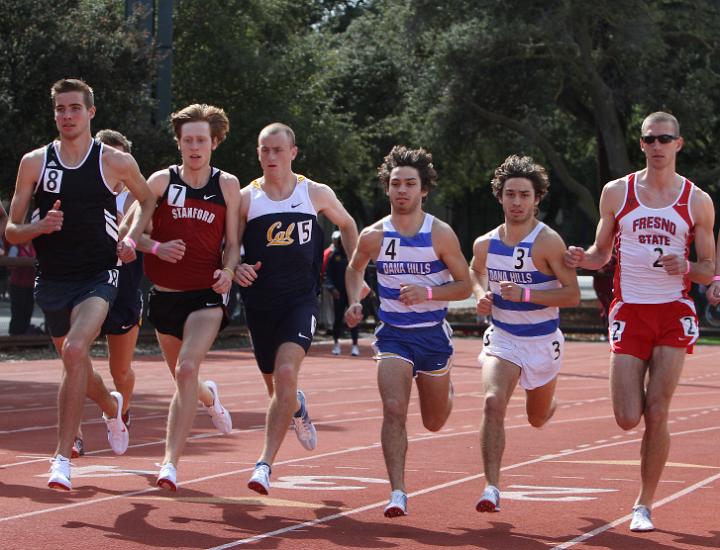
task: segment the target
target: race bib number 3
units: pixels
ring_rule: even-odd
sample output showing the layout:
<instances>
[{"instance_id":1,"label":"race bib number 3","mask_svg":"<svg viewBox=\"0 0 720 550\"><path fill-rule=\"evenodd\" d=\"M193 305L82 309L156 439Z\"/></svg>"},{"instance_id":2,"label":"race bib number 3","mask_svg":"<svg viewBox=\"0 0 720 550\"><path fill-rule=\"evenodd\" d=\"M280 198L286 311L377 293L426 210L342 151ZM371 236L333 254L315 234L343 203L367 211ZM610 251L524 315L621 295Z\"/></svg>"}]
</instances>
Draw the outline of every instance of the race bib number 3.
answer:
<instances>
[{"instance_id":1,"label":"race bib number 3","mask_svg":"<svg viewBox=\"0 0 720 550\"><path fill-rule=\"evenodd\" d=\"M61 189L61 184L63 175L63 171L55 168L47 168L43 174L42 187L45 192L54 193L60 193Z\"/></svg>"}]
</instances>

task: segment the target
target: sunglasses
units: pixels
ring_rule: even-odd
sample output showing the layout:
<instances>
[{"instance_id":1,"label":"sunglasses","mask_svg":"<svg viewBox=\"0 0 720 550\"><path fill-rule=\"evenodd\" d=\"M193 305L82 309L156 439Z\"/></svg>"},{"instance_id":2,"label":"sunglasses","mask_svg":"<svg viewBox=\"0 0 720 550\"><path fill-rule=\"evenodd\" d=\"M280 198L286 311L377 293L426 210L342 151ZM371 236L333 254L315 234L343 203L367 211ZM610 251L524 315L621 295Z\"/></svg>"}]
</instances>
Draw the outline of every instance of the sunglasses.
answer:
<instances>
[{"instance_id":1,"label":"sunglasses","mask_svg":"<svg viewBox=\"0 0 720 550\"><path fill-rule=\"evenodd\" d=\"M649 135L641 136L642 142L646 144L653 144L657 140L662 144L667 144L679 138L675 136L668 134L662 134L657 136L653 135Z\"/></svg>"}]
</instances>

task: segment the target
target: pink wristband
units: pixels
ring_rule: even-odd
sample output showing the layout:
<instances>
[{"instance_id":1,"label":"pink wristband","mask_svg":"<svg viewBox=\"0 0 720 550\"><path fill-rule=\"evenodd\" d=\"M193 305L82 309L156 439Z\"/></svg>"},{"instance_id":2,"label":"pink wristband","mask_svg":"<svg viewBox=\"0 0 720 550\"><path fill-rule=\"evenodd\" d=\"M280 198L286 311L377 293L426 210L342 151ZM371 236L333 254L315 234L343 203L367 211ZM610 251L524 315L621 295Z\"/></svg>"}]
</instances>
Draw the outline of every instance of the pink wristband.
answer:
<instances>
[{"instance_id":1,"label":"pink wristband","mask_svg":"<svg viewBox=\"0 0 720 550\"><path fill-rule=\"evenodd\" d=\"M684 273L686 276L690 271L691 267L691 263L688 261L686 261L687 265L687 267Z\"/></svg>"},{"instance_id":2,"label":"pink wristband","mask_svg":"<svg viewBox=\"0 0 720 550\"><path fill-rule=\"evenodd\" d=\"M130 244L134 250L135 249L137 248L137 243L131 237L127 236L123 239L123 240Z\"/></svg>"},{"instance_id":3,"label":"pink wristband","mask_svg":"<svg viewBox=\"0 0 720 550\"><path fill-rule=\"evenodd\" d=\"M522 300L524 302L530 302L531 298L531 289L526 287L523 289Z\"/></svg>"},{"instance_id":4,"label":"pink wristband","mask_svg":"<svg viewBox=\"0 0 720 550\"><path fill-rule=\"evenodd\" d=\"M156 241L155 241L151 249L151 254L156 255L160 245L160 242Z\"/></svg>"},{"instance_id":5,"label":"pink wristband","mask_svg":"<svg viewBox=\"0 0 720 550\"><path fill-rule=\"evenodd\" d=\"M713 276L712 282L713 281L720 281L720 275L717 275Z\"/></svg>"},{"instance_id":6,"label":"pink wristband","mask_svg":"<svg viewBox=\"0 0 720 550\"><path fill-rule=\"evenodd\" d=\"M432 292L432 288L428 286L427 288L426 286L427 296L427 300L431 300L433 299Z\"/></svg>"}]
</instances>

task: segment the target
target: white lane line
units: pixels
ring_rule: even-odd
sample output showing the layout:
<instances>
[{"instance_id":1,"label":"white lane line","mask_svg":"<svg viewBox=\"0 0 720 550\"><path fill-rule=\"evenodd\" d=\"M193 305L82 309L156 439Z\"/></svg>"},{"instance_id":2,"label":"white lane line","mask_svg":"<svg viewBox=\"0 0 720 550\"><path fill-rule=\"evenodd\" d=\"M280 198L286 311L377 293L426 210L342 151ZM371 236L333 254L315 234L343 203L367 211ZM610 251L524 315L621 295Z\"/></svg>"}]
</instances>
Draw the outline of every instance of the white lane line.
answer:
<instances>
[{"instance_id":1,"label":"white lane line","mask_svg":"<svg viewBox=\"0 0 720 550\"><path fill-rule=\"evenodd\" d=\"M553 548L553 550L563 550L585 541L626 522L631 519L632 514L628 514L624 516L564 543ZM680 498L717 480L720 479L720 474L716 474L662 499L653 504L653 508L655 509Z\"/></svg>"},{"instance_id":2,"label":"white lane line","mask_svg":"<svg viewBox=\"0 0 720 550\"><path fill-rule=\"evenodd\" d=\"M271 537L273 537L342 518L385 506L388 502L384 500L357 508L308 521L272 531L241 539L208 549L209 550L224 550L238 546L248 544ZM556 459L561 456L581 453L592 450L625 444L627 441L600 445L591 449L585 448L554 455L547 455L501 468L501 471L510 470L537 463ZM468 482L484 477L484 473L481 473L429 487L408 494L408 497L418 496ZM673 495L674 499L669 497L658 502L656 507L686 494L719 478L720 473L708 478ZM631 518L631 514L610 523L606 530ZM578 536L578 543L586 539ZM575 544L574 540L564 544L572 543L570 547ZM708 429L720 429L720 426ZM567 546L559 546L555 548L564 548ZM685 433L694 433L694 430ZM596 530L591 533L602 531Z\"/></svg>"}]
</instances>

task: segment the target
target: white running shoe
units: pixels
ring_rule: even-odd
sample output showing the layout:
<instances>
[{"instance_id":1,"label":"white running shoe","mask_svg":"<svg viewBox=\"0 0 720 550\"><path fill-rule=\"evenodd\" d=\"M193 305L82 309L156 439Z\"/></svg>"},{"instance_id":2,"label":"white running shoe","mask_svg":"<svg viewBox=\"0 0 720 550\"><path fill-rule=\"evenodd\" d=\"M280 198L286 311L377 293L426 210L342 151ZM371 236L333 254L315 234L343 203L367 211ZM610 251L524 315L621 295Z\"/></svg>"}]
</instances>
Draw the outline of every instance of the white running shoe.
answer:
<instances>
[{"instance_id":1,"label":"white running shoe","mask_svg":"<svg viewBox=\"0 0 720 550\"><path fill-rule=\"evenodd\" d=\"M301 390L297 390L297 399L301 404L302 416L292 416L292 424L298 439L302 446L307 450L315 450L317 443L317 435L316 430L310 418L307 408L305 395Z\"/></svg>"},{"instance_id":2,"label":"white running shoe","mask_svg":"<svg viewBox=\"0 0 720 550\"><path fill-rule=\"evenodd\" d=\"M267 463L259 462L256 465L252 475L248 482L248 488L262 495L267 495L270 488L270 480L271 468Z\"/></svg>"},{"instance_id":3,"label":"white running shoe","mask_svg":"<svg viewBox=\"0 0 720 550\"><path fill-rule=\"evenodd\" d=\"M113 391L109 393L117 400L117 413L116 418L108 419L103 412L102 417L106 424L109 444L116 455L121 455L126 452L129 442L129 432L122 419L123 397L118 391Z\"/></svg>"},{"instance_id":4,"label":"white running shoe","mask_svg":"<svg viewBox=\"0 0 720 550\"><path fill-rule=\"evenodd\" d=\"M333 355L340 355L341 353L341 347L339 343L340 342L336 342L333 347L332 352Z\"/></svg>"},{"instance_id":5,"label":"white running shoe","mask_svg":"<svg viewBox=\"0 0 720 550\"><path fill-rule=\"evenodd\" d=\"M225 434L229 434L232 430L232 420L231 416L225 407L220 402L217 384L213 381L209 380L205 382L208 388L213 395L214 400L212 405L206 408L207 411L212 420L213 424L220 433Z\"/></svg>"},{"instance_id":6,"label":"white running shoe","mask_svg":"<svg viewBox=\"0 0 720 550\"><path fill-rule=\"evenodd\" d=\"M51 459L50 476L48 480L48 487L54 489L59 489L69 491L72 489L71 478L71 463L69 459L61 455L58 455Z\"/></svg>"},{"instance_id":7,"label":"white running shoe","mask_svg":"<svg viewBox=\"0 0 720 550\"><path fill-rule=\"evenodd\" d=\"M177 474L175 466L171 463L168 463L161 465L159 474L156 483L157 486L174 492L177 490Z\"/></svg>"},{"instance_id":8,"label":"white running shoe","mask_svg":"<svg viewBox=\"0 0 720 550\"><path fill-rule=\"evenodd\" d=\"M500 493L498 488L492 485L487 485L476 505L476 510L479 512L500 512Z\"/></svg>"},{"instance_id":9,"label":"white running shoe","mask_svg":"<svg viewBox=\"0 0 720 550\"><path fill-rule=\"evenodd\" d=\"M407 515L407 496L405 492L398 490L392 490L390 500L384 510L384 517L391 518L398 517Z\"/></svg>"},{"instance_id":10,"label":"white running shoe","mask_svg":"<svg viewBox=\"0 0 720 550\"><path fill-rule=\"evenodd\" d=\"M643 505L637 505L633 507L632 514L632 519L630 525L630 530L634 532L647 532L655 530L651 518L651 512L649 508Z\"/></svg>"},{"instance_id":11,"label":"white running shoe","mask_svg":"<svg viewBox=\"0 0 720 550\"><path fill-rule=\"evenodd\" d=\"M358 345L352 345L351 351L351 355L354 356L358 356L360 355L360 351Z\"/></svg>"}]
</instances>

